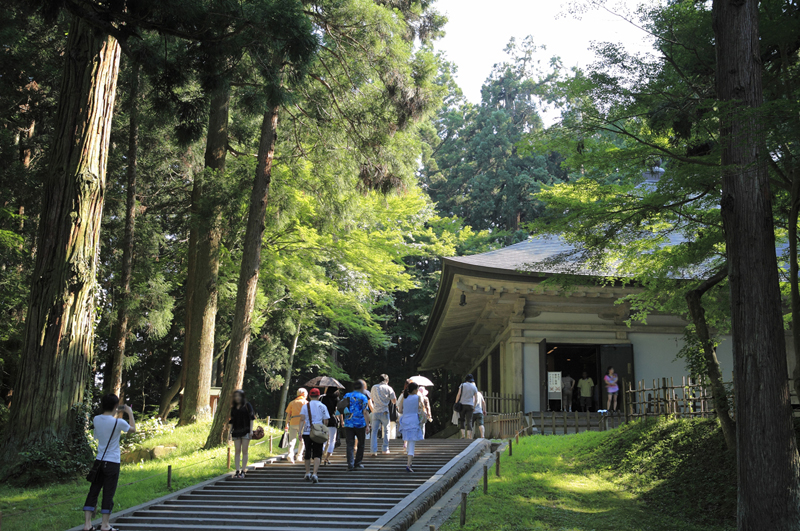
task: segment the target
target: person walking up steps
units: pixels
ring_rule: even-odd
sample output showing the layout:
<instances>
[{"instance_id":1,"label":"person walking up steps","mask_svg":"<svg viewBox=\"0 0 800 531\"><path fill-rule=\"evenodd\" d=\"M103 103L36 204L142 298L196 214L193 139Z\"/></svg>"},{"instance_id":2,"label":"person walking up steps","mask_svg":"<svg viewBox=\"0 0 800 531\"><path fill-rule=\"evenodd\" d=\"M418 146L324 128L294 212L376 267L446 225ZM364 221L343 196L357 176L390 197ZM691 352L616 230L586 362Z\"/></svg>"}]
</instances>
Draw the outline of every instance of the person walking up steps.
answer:
<instances>
[{"instance_id":1,"label":"person walking up steps","mask_svg":"<svg viewBox=\"0 0 800 531\"><path fill-rule=\"evenodd\" d=\"M368 397L363 391L363 384L359 381L354 384L354 390L349 393L339 402L337 409L343 413L346 438L348 471L365 468L362 463L365 445L366 425L366 419L369 413ZM356 451L356 439L359 443Z\"/></svg>"},{"instance_id":2,"label":"person walking up steps","mask_svg":"<svg viewBox=\"0 0 800 531\"><path fill-rule=\"evenodd\" d=\"M288 438L289 442L288 455L289 460L293 465L296 459L300 460L300 457L303 453L303 444L302 433L299 428L302 414L302 409L308 401L306 399L307 391L304 387L297 390L297 396L287 407L285 411L286 424L288 429ZM295 454L295 447L298 442L297 452Z\"/></svg>"},{"instance_id":3,"label":"person walking up steps","mask_svg":"<svg viewBox=\"0 0 800 531\"><path fill-rule=\"evenodd\" d=\"M415 454L415 442L424 439L421 427L421 420L425 414L418 393L418 384L411 382L407 389L407 395L397 409L403 414L401 420L403 437L407 444L407 464L406 471L411 473L415 472L412 468L413 459Z\"/></svg>"},{"instance_id":4,"label":"person walking up steps","mask_svg":"<svg viewBox=\"0 0 800 531\"><path fill-rule=\"evenodd\" d=\"M309 393L309 400L302 410L301 426L305 450L304 453L305 473L304 480L319 483L318 473L323 451L323 442L316 442L311 437L311 429L313 424L323 424L330 418L328 410L326 406L320 402L320 390L316 388L312 388ZM313 473L310 467L313 458Z\"/></svg>"},{"instance_id":5,"label":"person walking up steps","mask_svg":"<svg viewBox=\"0 0 800 531\"><path fill-rule=\"evenodd\" d=\"M255 418L255 413L252 406L245 398L245 394L243 390L236 390L233 394L233 402L229 421L230 429L230 435L234 442L235 452L235 464L236 470L234 478L244 478L245 476L248 459L248 454L249 444L253 430L253 422ZM241 469L240 466L240 454L241 456Z\"/></svg>"},{"instance_id":6,"label":"person walking up steps","mask_svg":"<svg viewBox=\"0 0 800 531\"><path fill-rule=\"evenodd\" d=\"M486 409L486 405L484 397L482 393L478 391L475 396L473 415L473 436L478 430L480 434L480 438L485 438L484 416ZM475 427L479 428L475 431Z\"/></svg>"},{"instance_id":7,"label":"person walking up steps","mask_svg":"<svg viewBox=\"0 0 800 531\"><path fill-rule=\"evenodd\" d=\"M128 416L128 422L122 419L114 418L118 411L119 398L113 394L109 394L102 397L101 404L103 410L102 414L94 417L94 436L98 443L97 456L90 475L93 475L90 488L83 509L85 513L84 531L94 530L91 521L101 489L103 493L103 499L101 508L102 522L100 529L104 531L118 531L109 524L120 471L120 433L135 433L135 422L131 408L127 405L120 409Z\"/></svg>"},{"instance_id":8,"label":"person walking up steps","mask_svg":"<svg viewBox=\"0 0 800 531\"><path fill-rule=\"evenodd\" d=\"M340 422L340 414L336 408L338 404L340 394L338 389L334 387L328 387L321 401L327 408L329 415L327 423L329 437L324 449L324 459L323 464L329 464L336 446L337 434Z\"/></svg>"},{"instance_id":9,"label":"person walking up steps","mask_svg":"<svg viewBox=\"0 0 800 531\"><path fill-rule=\"evenodd\" d=\"M380 374L381 381L372 388L371 393L371 397L373 408L371 416L371 451L373 456L377 456L378 448L378 431L382 426L383 432L383 445L382 450L384 454L389 454L389 443L390 439L389 426L390 422L389 413L389 404L396 404L396 396L394 390L388 385L389 377L385 374Z\"/></svg>"},{"instance_id":10,"label":"person walking up steps","mask_svg":"<svg viewBox=\"0 0 800 531\"><path fill-rule=\"evenodd\" d=\"M456 403L462 405L459 414L459 426L462 438L473 438L472 430L474 405L474 398L478 391L474 382L474 378L472 374L468 374L465 379L464 383L461 384L456 398Z\"/></svg>"}]
</instances>

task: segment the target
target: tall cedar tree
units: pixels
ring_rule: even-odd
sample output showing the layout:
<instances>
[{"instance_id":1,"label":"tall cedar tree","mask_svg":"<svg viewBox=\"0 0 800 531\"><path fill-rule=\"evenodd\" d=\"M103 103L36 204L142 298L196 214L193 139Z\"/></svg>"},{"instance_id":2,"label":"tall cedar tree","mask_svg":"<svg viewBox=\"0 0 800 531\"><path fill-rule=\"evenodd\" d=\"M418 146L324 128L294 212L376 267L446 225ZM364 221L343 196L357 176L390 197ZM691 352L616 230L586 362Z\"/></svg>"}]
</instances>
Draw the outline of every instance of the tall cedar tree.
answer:
<instances>
[{"instance_id":1,"label":"tall cedar tree","mask_svg":"<svg viewBox=\"0 0 800 531\"><path fill-rule=\"evenodd\" d=\"M759 47L758 4L757 0L713 0L713 23L716 40L717 96L726 105L720 127L722 146L722 194L721 205L727 248L730 284L737 416L738 529L745 531L768 529L787 531L800 529L800 458L793 428L787 377L786 354L772 216L771 196L762 126L757 111L762 104L762 76Z\"/></svg>"},{"instance_id":2,"label":"tall cedar tree","mask_svg":"<svg viewBox=\"0 0 800 531\"><path fill-rule=\"evenodd\" d=\"M88 386L94 347L94 305L99 237L106 180L106 166L120 57L120 48L115 38L102 34L82 19L75 17L70 27L54 137L45 185L20 369L9 426L5 431L4 456L6 463L13 463L20 449L34 447L53 440L62 441L69 447L74 427L73 406L81 402Z\"/></svg>"}]
</instances>

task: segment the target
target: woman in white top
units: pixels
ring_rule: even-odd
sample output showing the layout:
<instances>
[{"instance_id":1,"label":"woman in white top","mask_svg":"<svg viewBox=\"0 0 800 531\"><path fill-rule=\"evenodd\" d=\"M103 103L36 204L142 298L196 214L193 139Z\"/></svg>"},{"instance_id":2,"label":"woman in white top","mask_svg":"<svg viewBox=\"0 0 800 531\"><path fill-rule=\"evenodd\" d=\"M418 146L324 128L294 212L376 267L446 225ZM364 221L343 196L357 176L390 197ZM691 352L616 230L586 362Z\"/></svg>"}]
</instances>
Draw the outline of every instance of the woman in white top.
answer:
<instances>
[{"instance_id":1,"label":"woman in white top","mask_svg":"<svg viewBox=\"0 0 800 531\"><path fill-rule=\"evenodd\" d=\"M468 374L459 389L456 399L456 403L461 405L461 409L459 413L459 426L462 438L473 438L472 427L475 395L479 392L474 382L474 378L472 374Z\"/></svg>"},{"instance_id":2,"label":"woman in white top","mask_svg":"<svg viewBox=\"0 0 800 531\"><path fill-rule=\"evenodd\" d=\"M415 452L415 445L416 441L425 439L421 427L421 418L420 411L422 407L418 393L418 384L411 382L405 392L403 401L398 403L398 412L402 413L401 421L403 438L407 445L407 472L414 472L411 466Z\"/></svg>"},{"instance_id":3,"label":"woman in white top","mask_svg":"<svg viewBox=\"0 0 800 531\"><path fill-rule=\"evenodd\" d=\"M95 529L90 520L96 508L97 501L101 490L103 491L103 499L101 507L102 521L100 529L104 531L117 531L109 523L120 471L120 433L135 433L135 422L131 408L127 405L118 409L119 399L114 393L103 396L101 403L103 413L94 417L94 435L98 443L98 450L94 467L96 474L92 482L84 505L85 519L84 531L89 531ZM128 421L114 417L118 411L124 411L128 417Z\"/></svg>"},{"instance_id":4,"label":"woman in white top","mask_svg":"<svg viewBox=\"0 0 800 531\"><path fill-rule=\"evenodd\" d=\"M301 413L302 417L300 426L305 448L304 454L305 468L305 473L304 480L319 483L318 472L323 452L323 443L313 441L310 436L312 424L327 424L326 422L330 417L328 409L324 404L320 402L320 389L314 388L309 391L309 402L303 406ZM313 459L313 475L310 470L312 457Z\"/></svg>"}]
</instances>

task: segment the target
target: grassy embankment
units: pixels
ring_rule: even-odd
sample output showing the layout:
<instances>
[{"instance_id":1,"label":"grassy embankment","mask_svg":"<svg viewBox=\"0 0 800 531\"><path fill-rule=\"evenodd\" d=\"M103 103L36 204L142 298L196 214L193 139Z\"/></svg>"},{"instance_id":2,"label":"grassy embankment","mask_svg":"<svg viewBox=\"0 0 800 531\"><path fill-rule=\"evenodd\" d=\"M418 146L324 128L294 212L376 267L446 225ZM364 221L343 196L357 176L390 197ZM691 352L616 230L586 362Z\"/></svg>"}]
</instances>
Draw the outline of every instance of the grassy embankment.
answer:
<instances>
[{"instance_id":1,"label":"grassy embankment","mask_svg":"<svg viewBox=\"0 0 800 531\"><path fill-rule=\"evenodd\" d=\"M123 510L169 493L166 483L168 465L173 465L172 492L227 472L227 449L223 447L211 450L202 450L208 434L210 423L199 423L191 426L176 428L173 432L160 435L143 442L141 448L152 448L159 445L176 446L177 450L167 457L138 464L123 465L118 489L115 498L115 511ZM2 514L2 528L17 531L62 531L82 523L84 518L82 508L89 485L85 480L78 480L37 488L17 488L6 485L0 486L0 510ZM251 463L269 457L268 432L266 437L260 441L251 441L249 459ZM273 442L274 453L278 453L279 432L272 430L276 436Z\"/></svg>"},{"instance_id":2,"label":"grassy embankment","mask_svg":"<svg viewBox=\"0 0 800 531\"><path fill-rule=\"evenodd\" d=\"M608 432L561 436L539 436L522 438L514 448L512 458L505 453L501 459L501 478L491 476L488 496L478 487L468 498L467 526L460 528L458 510L450 519L442 530L480 530L513 531L529 530L590 531L650 530L667 531L725 531L735 528L736 481L734 456L727 451L715 422L708 420L678 421L651 421L647 424L637 423Z\"/></svg>"}]
</instances>

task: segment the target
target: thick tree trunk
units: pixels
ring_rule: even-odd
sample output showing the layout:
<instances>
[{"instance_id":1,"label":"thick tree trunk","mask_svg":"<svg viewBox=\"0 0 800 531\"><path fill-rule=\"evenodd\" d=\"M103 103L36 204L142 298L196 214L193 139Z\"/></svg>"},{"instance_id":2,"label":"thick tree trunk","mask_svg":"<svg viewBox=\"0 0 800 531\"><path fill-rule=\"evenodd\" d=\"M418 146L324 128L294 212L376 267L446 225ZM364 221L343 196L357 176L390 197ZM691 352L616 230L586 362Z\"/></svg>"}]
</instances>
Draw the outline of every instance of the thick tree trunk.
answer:
<instances>
[{"instance_id":1,"label":"thick tree trunk","mask_svg":"<svg viewBox=\"0 0 800 531\"><path fill-rule=\"evenodd\" d=\"M795 361L795 365L792 376L793 384L796 396L800 398L800 281L798 267L798 255L797 232L798 216L800 212L800 180L792 173L791 204L788 219L788 226L790 274L790 299L792 319L791 324L793 349Z\"/></svg>"},{"instance_id":2,"label":"thick tree trunk","mask_svg":"<svg viewBox=\"0 0 800 531\"><path fill-rule=\"evenodd\" d=\"M711 384L713 403L727 447L732 452L736 452L736 443L735 424L730 414L727 392L724 385L720 366L705 316L705 311L701 300L703 295L715 285L722 281L727 275L727 267L703 282L695 289L686 294L687 305L699 339L701 343L708 378Z\"/></svg>"},{"instance_id":3,"label":"thick tree trunk","mask_svg":"<svg viewBox=\"0 0 800 531\"><path fill-rule=\"evenodd\" d=\"M127 337L129 332L129 315L128 306L130 295L133 266L134 238L136 210L136 194L138 139L139 130L138 115L139 81L139 65L133 65L130 88L129 111L129 127L126 175L127 181L126 216L122 245L122 261L119 291L116 303L117 307L117 319L112 329L109 343L111 351L109 380L105 390L119 396L122 388L122 376Z\"/></svg>"},{"instance_id":4,"label":"thick tree trunk","mask_svg":"<svg viewBox=\"0 0 800 531\"><path fill-rule=\"evenodd\" d=\"M190 328L187 350L184 357L186 376L180 415L180 424L184 425L210 417L209 392L213 359L218 290L219 253L221 241L221 223L218 206L204 204L204 180L215 173L224 172L228 140L228 124L230 89L226 86L214 93L211 100L205 157L205 170L203 175L195 178L193 194L193 208L198 215L193 222L197 227L197 239Z\"/></svg>"},{"instance_id":5,"label":"thick tree trunk","mask_svg":"<svg viewBox=\"0 0 800 531\"><path fill-rule=\"evenodd\" d=\"M738 491L738 529L747 531L765 529L779 531L800 529L800 458L793 428L788 386L788 371L773 227L771 197L760 120L755 111L762 104L762 89L758 26L758 2L754 0L713 0L713 13L717 60L717 95L722 104L721 129L723 180L721 207L726 239L731 297L736 413Z\"/></svg>"},{"instance_id":6,"label":"thick tree trunk","mask_svg":"<svg viewBox=\"0 0 800 531\"><path fill-rule=\"evenodd\" d=\"M72 407L83 401L93 362L93 337L95 313L96 272L105 187L107 157L121 49L115 39L102 35L80 19L74 19L69 32L61 94L44 190L36 253L25 331L25 340L9 425L4 431L4 464L13 464L20 450L40 447L47 440L60 440L69 447L75 423Z\"/></svg>"},{"instance_id":7,"label":"thick tree trunk","mask_svg":"<svg viewBox=\"0 0 800 531\"><path fill-rule=\"evenodd\" d=\"M301 329L299 317L298 322L297 330L294 337L290 351L287 369L286 371L285 380L281 390L281 397L278 410L275 414L279 415L283 415L288 403L288 394L290 386L294 359ZM284 420L288 422L288 418Z\"/></svg>"},{"instance_id":8,"label":"thick tree trunk","mask_svg":"<svg viewBox=\"0 0 800 531\"><path fill-rule=\"evenodd\" d=\"M274 107L263 115L258 154L258 159L250 202L239 277L235 310L231 334L231 340L225 367L219 403L224 404L232 398L233 391L242 387L247 358L247 352L251 335L251 323L256 297L261 259L262 244L271 179L271 172L274 154L278 121L278 108ZM224 443L229 411L225 407L218 407L216 413L206 445L207 449Z\"/></svg>"}]
</instances>

